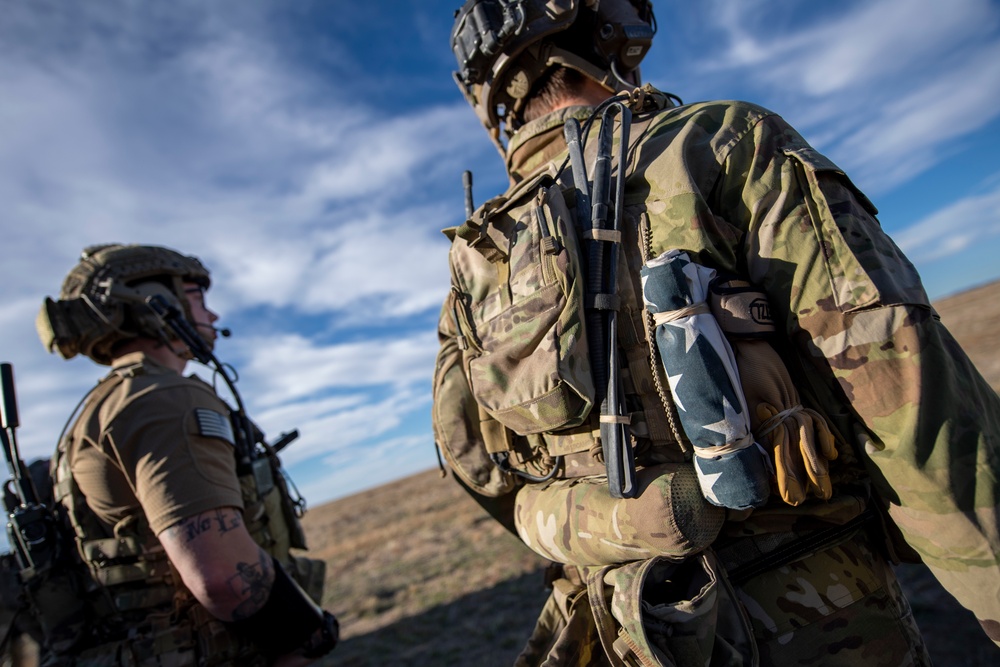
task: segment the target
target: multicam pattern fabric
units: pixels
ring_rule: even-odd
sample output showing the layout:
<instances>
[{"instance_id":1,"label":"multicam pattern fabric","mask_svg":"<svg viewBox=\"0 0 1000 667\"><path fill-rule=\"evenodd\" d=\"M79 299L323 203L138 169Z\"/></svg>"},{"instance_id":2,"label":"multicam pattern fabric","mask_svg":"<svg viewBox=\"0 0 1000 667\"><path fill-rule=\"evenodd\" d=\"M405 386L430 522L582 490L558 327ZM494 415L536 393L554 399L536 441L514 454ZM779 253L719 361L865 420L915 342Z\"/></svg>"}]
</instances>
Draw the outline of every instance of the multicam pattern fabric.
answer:
<instances>
[{"instance_id":1,"label":"multicam pattern fabric","mask_svg":"<svg viewBox=\"0 0 1000 667\"><path fill-rule=\"evenodd\" d=\"M775 667L814 665L852 667L856 665L919 666L931 664L908 603L887 563L873 549L864 533L838 546L759 575L736 587L737 596L748 615L756 640L760 664Z\"/></svg>"},{"instance_id":2,"label":"multicam pattern fabric","mask_svg":"<svg viewBox=\"0 0 1000 667\"><path fill-rule=\"evenodd\" d=\"M482 214L454 232L461 240L455 244L451 262L453 283L461 298L454 302L454 311L463 326L467 381L479 405L504 426L521 435L576 426L584 420L594 402L594 389L582 316L583 289L579 248L572 219L560 190L545 173L505 196L495 199L480 209Z\"/></svg>"},{"instance_id":3,"label":"multicam pattern fabric","mask_svg":"<svg viewBox=\"0 0 1000 667\"><path fill-rule=\"evenodd\" d=\"M702 495L693 469L688 463L653 466L639 470L637 474L638 495L633 498L614 498L610 494L605 476L597 476L558 480L546 485L527 485L518 492L515 507L515 520L519 535L526 545L540 555L553 561L575 565L614 564L663 556L679 560L702 551L716 539L724 521L724 510L707 502Z\"/></svg>"},{"instance_id":4,"label":"multicam pattern fabric","mask_svg":"<svg viewBox=\"0 0 1000 667\"><path fill-rule=\"evenodd\" d=\"M815 151L777 115L748 104L716 102L690 106L656 116L633 153L628 200L642 207L649 220L651 254L678 248L706 266L743 274L766 293L776 322L802 367L796 375L800 388L846 439L857 439L865 464L905 538L953 596L975 613L992 639L1000 643L1000 513L997 476L1000 469L1000 400L934 314L914 267L879 226L874 207L832 162Z\"/></svg>"},{"instance_id":5,"label":"multicam pattern fabric","mask_svg":"<svg viewBox=\"0 0 1000 667\"><path fill-rule=\"evenodd\" d=\"M685 253L673 249L649 261L641 271L643 300L657 322L656 343L685 433L695 447L694 465L703 494L713 504L734 509L746 509L766 504L770 491L770 474L766 455L751 433L751 424L733 351L707 305L709 285L716 271L691 262Z\"/></svg>"},{"instance_id":6,"label":"multicam pattern fabric","mask_svg":"<svg viewBox=\"0 0 1000 667\"><path fill-rule=\"evenodd\" d=\"M698 264L749 280L767 296L789 370L804 404L829 420L839 455L829 463L833 494L829 501L807 500L793 508L777 497L750 515L730 514L712 546L728 569L748 551L772 563L734 586L741 610L749 616L762 663L885 666L930 664L908 607L882 554L858 531L783 560L773 556L864 517L867 477L908 541L952 593L978 616L993 639L1000 639L1000 539L996 473L1000 456L1000 401L934 315L914 268L877 224L874 207L831 162L816 152L782 119L765 109L741 102L710 102L673 109L635 109L625 187L622 276L618 279L626 330L635 339L635 311L643 309L638 271L652 257L676 248ZM641 664L616 651L594 659L595 612L580 601L588 595L586 576L561 578L519 665ZM522 127L506 151L511 181L519 184L566 157L561 122L583 110L570 107ZM565 551L575 540L574 525L563 518L545 529L556 547ZM553 494L549 504L539 490L533 514L566 515L565 495ZM462 403L449 408L453 423L477 414ZM633 387L644 411L652 411L648 387ZM599 522L590 523L596 539L617 540L613 523L598 537ZM598 570L610 564L594 563L579 569ZM435 405L436 423L446 407ZM659 362L651 345L648 360ZM669 413L671 396L660 405ZM541 537L528 531L528 542Z\"/></svg>"}]
</instances>

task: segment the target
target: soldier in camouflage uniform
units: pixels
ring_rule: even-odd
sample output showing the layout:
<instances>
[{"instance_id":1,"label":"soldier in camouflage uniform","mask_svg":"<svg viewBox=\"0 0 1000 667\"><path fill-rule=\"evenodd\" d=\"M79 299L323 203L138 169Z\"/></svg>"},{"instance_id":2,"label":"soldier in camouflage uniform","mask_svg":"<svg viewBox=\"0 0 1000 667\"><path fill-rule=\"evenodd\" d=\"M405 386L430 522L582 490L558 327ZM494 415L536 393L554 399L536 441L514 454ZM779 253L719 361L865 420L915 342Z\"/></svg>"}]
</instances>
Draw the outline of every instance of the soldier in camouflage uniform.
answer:
<instances>
[{"instance_id":1,"label":"soldier in camouflage uniform","mask_svg":"<svg viewBox=\"0 0 1000 667\"><path fill-rule=\"evenodd\" d=\"M462 485L534 550L558 565L551 596L517 665L926 665L931 663L889 562L922 559L957 600L976 613L989 637L1000 643L1000 533L995 490L1000 442L1000 401L937 319L912 265L879 227L872 204L832 162L815 151L776 114L751 104L719 101L675 107L675 98L639 83L637 66L652 40L652 8L643 0L576 1L469 0L457 13L451 42L460 66L455 78L504 157L512 188L476 210L462 226L448 230L453 287L441 313L433 411L437 444ZM706 304L687 304L715 314L731 344L753 433L772 467L770 497L746 507L718 507L690 460L701 456L682 423L681 380L664 372L657 349L659 319L650 309L644 279L661 257L677 252L726 279ZM581 192L566 126L592 118L610 96L632 111L631 137L615 166L622 177L620 227L612 232L579 230ZM607 309L614 308L624 411L599 417L587 342L586 314L599 300L581 286L574 255L592 239L615 242L620 277ZM604 422L626 423L637 472L631 493L610 492L600 428ZM748 308L727 324L725 301L747 289L769 304L771 333L742 336ZM583 125L583 161L595 173L597 122Z\"/></svg>"},{"instance_id":2,"label":"soldier in camouflage uniform","mask_svg":"<svg viewBox=\"0 0 1000 667\"><path fill-rule=\"evenodd\" d=\"M161 247L113 244L89 247L64 282L59 301L46 298L37 322L43 345L67 358L81 353L112 370L81 402L80 413L60 442L51 469L59 524L64 526L63 560L56 568L26 577L26 591L44 635L44 665L305 665L332 650L337 638L336 619L320 608L324 563L291 555L289 549L306 545L276 457L258 432L246 443L242 410L233 413L206 382L181 375L189 359L208 357L224 372L212 354L218 316L204 304L210 274L198 260ZM255 453L244 460L247 444Z\"/></svg>"}]
</instances>

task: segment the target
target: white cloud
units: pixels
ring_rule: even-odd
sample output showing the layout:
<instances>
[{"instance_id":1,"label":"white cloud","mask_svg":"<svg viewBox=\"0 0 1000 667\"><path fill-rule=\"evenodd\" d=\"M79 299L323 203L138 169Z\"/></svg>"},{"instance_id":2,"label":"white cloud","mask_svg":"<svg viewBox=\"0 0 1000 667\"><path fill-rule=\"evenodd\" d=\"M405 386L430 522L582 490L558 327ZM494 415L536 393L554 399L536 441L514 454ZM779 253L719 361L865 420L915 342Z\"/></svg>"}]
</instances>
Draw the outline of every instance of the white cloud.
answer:
<instances>
[{"instance_id":1,"label":"white cloud","mask_svg":"<svg viewBox=\"0 0 1000 667\"><path fill-rule=\"evenodd\" d=\"M432 442L427 437L411 436L387 440L370 447L356 448L326 457L316 464L319 472L309 477L309 481L300 484L299 475L293 478L302 494L312 507L332 498L342 496L380 485L405 476L426 470L437 465ZM441 480L441 483L452 484L451 480Z\"/></svg>"},{"instance_id":2,"label":"white cloud","mask_svg":"<svg viewBox=\"0 0 1000 667\"><path fill-rule=\"evenodd\" d=\"M264 410L253 416L272 442L281 434L295 428L300 431L300 437L282 453L283 460L290 466L314 462L323 457L340 452L341 458L351 458L360 450L370 450L398 437L397 433L410 421L423 421L422 416L430 414L430 393L420 388L394 390L380 399L370 394L355 394L342 401L332 400L308 400L297 403L289 410ZM429 431L420 437L429 442L431 438Z\"/></svg>"},{"instance_id":3,"label":"white cloud","mask_svg":"<svg viewBox=\"0 0 1000 667\"><path fill-rule=\"evenodd\" d=\"M902 250L915 262L928 262L955 254L974 244L985 244L1000 236L1000 187L984 194L972 196L956 202L893 234L893 238Z\"/></svg>"},{"instance_id":4,"label":"white cloud","mask_svg":"<svg viewBox=\"0 0 1000 667\"><path fill-rule=\"evenodd\" d=\"M925 86L899 99L887 103L876 113L869 114L870 120L842 142L837 150L851 156L864 177L884 188L901 182L921 172L941 159L952 156L958 147L955 140L985 126L1000 114L1000 42L983 50L954 70L928 82Z\"/></svg>"},{"instance_id":5,"label":"white cloud","mask_svg":"<svg viewBox=\"0 0 1000 667\"><path fill-rule=\"evenodd\" d=\"M213 271L212 306L235 317L245 308L263 308L262 318L282 308L283 317L266 323L279 338L247 338L227 349L228 358L247 359L240 385L254 417L272 433L298 425L304 436L288 451L290 460L301 462L331 450L330 432L340 447L358 446L391 432L426 407L436 345L432 331L414 332L407 319L436 311L447 287L446 244L437 230L453 222L460 210L459 165L467 153L459 149L475 136L483 154L490 150L475 120L459 102L386 111L350 93L351 81L322 79L286 60L247 14L231 22L195 3L182 9L183 43L157 43L163 22L127 12L117 22L112 7L80 9L82 15L46 16L19 9L0 64L0 183L4 298L0 306L4 360L15 361L22 409L22 450L27 459L51 453L58 429L75 403L105 370L80 359L68 364L43 353L32 324L43 294L54 295L84 245L111 240L162 244L201 256ZM332 319L325 332L399 320L398 328L373 329L369 340L327 344L296 334L296 311ZM105 43L85 30L96 23L114 33ZM447 176L454 208L435 191Z\"/></svg>"},{"instance_id":6,"label":"white cloud","mask_svg":"<svg viewBox=\"0 0 1000 667\"><path fill-rule=\"evenodd\" d=\"M690 62L674 65L688 84L702 90L706 79L716 82L715 89L731 87L785 116L813 144L825 151L871 194L881 193L928 169L953 154L954 139L984 127L1000 115L1000 46L996 41L1000 9L988 0L958 0L944 4L933 0L877 0L820 8L804 23L796 13L799 3L747 2L743 0L718 0L707 14L720 35L717 49L692 55Z\"/></svg>"},{"instance_id":7,"label":"white cloud","mask_svg":"<svg viewBox=\"0 0 1000 667\"><path fill-rule=\"evenodd\" d=\"M404 386L416 382L429 382L437 349L436 335L434 331L410 332L396 338L391 332L373 339L324 345L296 334L288 334L270 338L251 338L239 344L247 361L241 369L241 376L255 387L255 395L262 404L274 405L314 395L326 389L341 387L370 387L382 385Z\"/></svg>"}]
</instances>

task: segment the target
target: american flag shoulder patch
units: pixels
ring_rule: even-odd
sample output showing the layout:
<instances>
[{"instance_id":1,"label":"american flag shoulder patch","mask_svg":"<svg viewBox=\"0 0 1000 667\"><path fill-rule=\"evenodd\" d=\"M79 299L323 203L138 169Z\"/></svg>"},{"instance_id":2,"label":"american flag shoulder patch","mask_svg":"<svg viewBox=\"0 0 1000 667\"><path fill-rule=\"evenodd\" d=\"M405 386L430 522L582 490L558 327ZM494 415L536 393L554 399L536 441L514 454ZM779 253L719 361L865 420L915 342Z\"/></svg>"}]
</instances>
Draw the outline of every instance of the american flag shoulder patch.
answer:
<instances>
[{"instance_id":1,"label":"american flag shoulder patch","mask_svg":"<svg viewBox=\"0 0 1000 667\"><path fill-rule=\"evenodd\" d=\"M235 446L235 440L231 422L227 416L216 411L204 408L195 408L195 415L198 426L199 434L206 437L220 438L230 444Z\"/></svg>"}]
</instances>

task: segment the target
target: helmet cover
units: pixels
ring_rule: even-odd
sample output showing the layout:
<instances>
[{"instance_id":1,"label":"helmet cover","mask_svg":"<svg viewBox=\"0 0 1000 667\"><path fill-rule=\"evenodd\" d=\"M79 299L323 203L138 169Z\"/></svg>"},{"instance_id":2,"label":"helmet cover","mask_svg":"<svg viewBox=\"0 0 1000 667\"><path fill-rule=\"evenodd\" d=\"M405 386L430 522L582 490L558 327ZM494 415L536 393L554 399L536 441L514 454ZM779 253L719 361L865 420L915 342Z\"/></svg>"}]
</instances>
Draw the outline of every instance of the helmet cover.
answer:
<instances>
[{"instance_id":1,"label":"helmet cover","mask_svg":"<svg viewBox=\"0 0 1000 667\"><path fill-rule=\"evenodd\" d=\"M459 67L454 76L461 90L498 146L501 129L508 138L522 123L520 112L536 81L554 67L561 65L578 71L609 89L609 94L639 85L638 67L651 45L656 28L650 0L469 0L456 12L451 37L451 46Z\"/></svg>"},{"instance_id":2,"label":"helmet cover","mask_svg":"<svg viewBox=\"0 0 1000 667\"><path fill-rule=\"evenodd\" d=\"M43 344L49 352L58 351L66 360L80 353L101 364L111 365L113 346L122 341L139 337L167 340L174 338L145 301L150 295L161 294L172 304L182 309L189 321L193 320L190 306L184 293L183 282L193 282L207 289L210 284L209 272L198 259L164 247L141 245L105 244L84 248L80 261L64 279L58 301L46 297L35 324Z\"/></svg>"}]
</instances>

